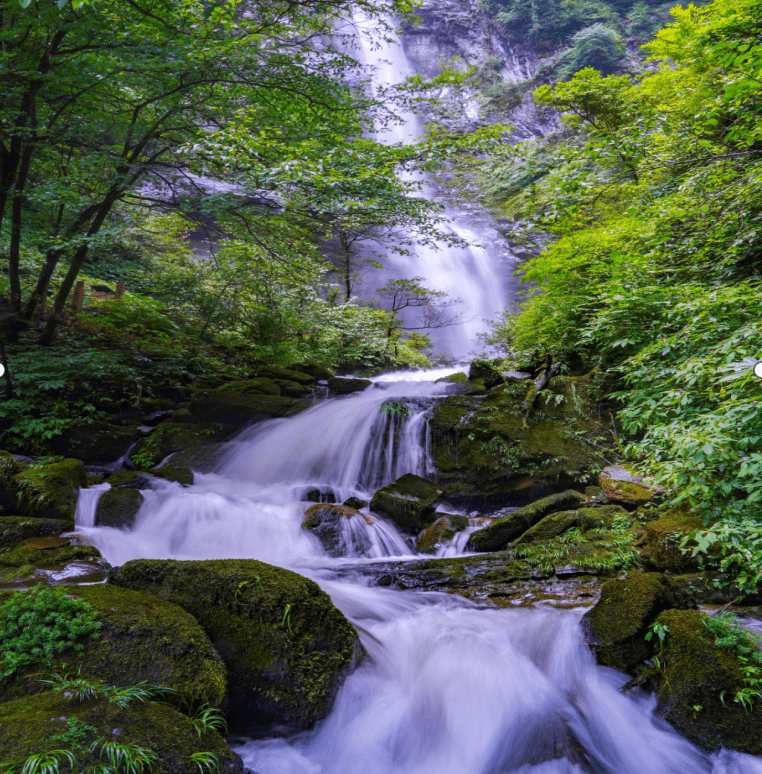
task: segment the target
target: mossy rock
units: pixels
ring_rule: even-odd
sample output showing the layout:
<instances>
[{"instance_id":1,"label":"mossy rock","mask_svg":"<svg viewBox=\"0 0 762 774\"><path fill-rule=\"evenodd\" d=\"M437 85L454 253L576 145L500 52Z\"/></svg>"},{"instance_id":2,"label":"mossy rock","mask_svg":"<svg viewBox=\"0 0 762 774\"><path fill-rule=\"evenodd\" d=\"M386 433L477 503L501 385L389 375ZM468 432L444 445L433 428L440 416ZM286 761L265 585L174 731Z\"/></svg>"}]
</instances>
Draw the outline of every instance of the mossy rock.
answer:
<instances>
[{"instance_id":1,"label":"mossy rock","mask_svg":"<svg viewBox=\"0 0 762 774\"><path fill-rule=\"evenodd\" d=\"M81 562L91 564L105 564L98 549L92 546L76 545L69 545L49 550L39 550L35 548L31 548L23 542L8 550L0 553L0 583L18 582L24 580L34 580L37 576L37 570L48 568L61 568L65 565L74 562Z\"/></svg>"},{"instance_id":2,"label":"mossy rock","mask_svg":"<svg viewBox=\"0 0 762 774\"><path fill-rule=\"evenodd\" d=\"M192 425L199 424L200 420L189 411L186 406L175 411L163 421L166 421L177 424L188 424ZM162 423L161 422L153 426L155 427Z\"/></svg>"},{"instance_id":3,"label":"mossy rock","mask_svg":"<svg viewBox=\"0 0 762 774\"><path fill-rule=\"evenodd\" d=\"M316 379L311 374L290 369L284 368L267 367L258 369L253 377L265 377L274 380L283 380L298 383L304 385L311 385L315 383Z\"/></svg>"},{"instance_id":4,"label":"mossy rock","mask_svg":"<svg viewBox=\"0 0 762 774\"><path fill-rule=\"evenodd\" d=\"M70 522L66 520L33 518L18 516L0 516L0 547L8 547L32 538L51 536L57 536L71 528Z\"/></svg>"},{"instance_id":5,"label":"mossy rock","mask_svg":"<svg viewBox=\"0 0 762 774\"><path fill-rule=\"evenodd\" d=\"M440 516L431 524L422 530L416 540L416 550L420 553L436 553L437 549L452 540L458 532L464 531L469 525L468 518L457 514L446 514Z\"/></svg>"},{"instance_id":6,"label":"mossy rock","mask_svg":"<svg viewBox=\"0 0 762 774\"><path fill-rule=\"evenodd\" d=\"M651 656L655 643L644 640L649 627L663 611L670 609L693 609L697 607L688 594L661 573L636 573L624 580L609 580L602 586L600 598L594 607L583 616L582 625L588 641L594 649L599 664L630 672L640 663Z\"/></svg>"},{"instance_id":7,"label":"mossy rock","mask_svg":"<svg viewBox=\"0 0 762 774\"><path fill-rule=\"evenodd\" d=\"M177 424L170 421L165 421L159 425L149 437L141 441L130 453L130 458L137 467L143 470L149 469L159 464L171 454L190 449L197 450L207 445L220 442L227 439L239 429L237 426L212 423L186 424Z\"/></svg>"},{"instance_id":8,"label":"mossy rock","mask_svg":"<svg viewBox=\"0 0 762 774\"><path fill-rule=\"evenodd\" d=\"M138 471L126 471L109 476L108 481L112 489L120 488L121 489L130 489L142 491L152 488L153 475Z\"/></svg>"},{"instance_id":9,"label":"mossy rock","mask_svg":"<svg viewBox=\"0 0 762 774\"><path fill-rule=\"evenodd\" d=\"M272 395L252 394L237 392L230 390L200 390L195 392L187 410L204 423L220 423L234 427L241 427L248 424L278 417L291 416L311 406L310 401Z\"/></svg>"},{"instance_id":10,"label":"mossy rock","mask_svg":"<svg viewBox=\"0 0 762 774\"><path fill-rule=\"evenodd\" d=\"M684 553L680 547L681 540L691 532L704 529L704 522L702 517L692 509L688 503L684 502L666 512L659 518L646 524L642 541L644 548L642 555L643 562L657 570L678 574L698 570L698 561L688 553Z\"/></svg>"},{"instance_id":11,"label":"mossy rock","mask_svg":"<svg viewBox=\"0 0 762 774\"><path fill-rule=\"evenodd\" d=\"M540 499L522 507L503 517L498 518L491 524L475 532L469 537L468 550L481 552L494 551L505 549L509 544L546 516L559 511L568 510L584 502L585 497L574 490L569 490Z\"/></svg>"},{"instance_id":12,"label":"mossy rock","mask_svg":"<svg viewBox=\"0 0 762 774\"><path fill-rule=\"evenodd\" d=\"M632 465L613 465L605 468L601 471L598 480L600 486L607 499L613 502L637 506L642 505L651 500L656 492L654 488L643 483L643 478L636 471Z\"/></svg>"},{"instance_id":13,"label":"mossy rock","mask_svg":"<svg viewBox=\"0 0 762 774\"><path fill-rule=\"evenodd\" d=\"M24 515L33 517L68 520L73 527L79 488L87 486L86 472L83 463L76 459L66 459L61 461L44 465L30 465L10 479L10 489L18 510Z\"/></svg>"},{"instance_id":14,"label":"mossy rock","mask_svg":"<svg viewBox=\"0 0 762 774\"><path fill-rule=\"evenodd\" d=\"M370 509L387 517L404 530L416 533L435 519L435 506L443 498L443 492L435 483L410 473L402 476L376 492L370 502Z\"/></svg>"},{"instance_id":15,"label":"mossy rock","mask_svg":"<svg viewBox=\"0 0 762 774\"><path fill-rule=\"evenodd\" d=\"M277 379L276 382L281 391L281 394L287 396L287 397L298 398L309 396L311 392L310 388L297 382L281 379Z\"/></svg>"},{"instance_id":16,"label":"mossy rock","mask_svg":"<svg viewBox=\"0 0 762 774\"><path fill-rule=\"evenodd\" d=\"M583 508L578 510L557 512L544 517L536 524L525 532L515 541L515 545L524 544L539 541L546 541L558 537L574 527L582 532L592 529L604 529L612 526L614 519L619 516L627 515L627 511L620 506L610 505L596 508Z\"/></svg>"},{"instance_id":17,"label":"mossy rock","mask_svg":"<svg viewBox=\"0 0 762 774\"><path fill-rule=\"evenodd\" d=\"M273 379L265 377L261 377L251 379L232 382L226 384L218 389L250 394L261 394L279 396L282 394L280 387Z\"/></svg>"},{"instance_id":18,"label":"mossy rock","mask_svg":"<svg viewBox=\"0 0 762 774\"><path fill-rule=\"evenodd\" d=\"M66 457L79 459L88 464L114 462L123 456L135 442L145 435L145 432L135 427L115 426L103 421L93 421L93 422L79 425L52 439L49 444L53 452Z\"/></svg>"},{"instance_id":19,"label":"mossy rock","mask_svg":"<svg viewBox=\"0 0 762 774\"><path fill-rule=\"evenodd\" d=\"M344 395L362 391L371 386L372 382L366 379L352 378L333 377L327 380L330 391L337 395Z\"/></svg>"},{"instance_id":20,"label":"mossy rock","mask_svg":"<svg viewBox=\"0 0 762 774\"><path fill-rule=\"evenodd\" d=\"M96 729L88 733L79 749L75 751L77 762L76 772L99 763L98 755L87 751L88 746L99 739L133 745L151 750L160 758L151 768L152 774L198 774L199 769L190 756L198 752L213 752L222 760L222 773L241 774L243 767L239 757L233 753L218 732L209 732L200 738L191 719L172 706L145 701L135 701L123 710L103 699L79 702L65 698L52 690L32 697L25 697L0 705L0 745L4 761L17 761L21 763L31 755L64 747L59 737L69 732L71 718Z\"/></svg>"},{"instance_id":21,"label":"mossy rock","mask_svg":"<svg viewBox=\"0 0 762 774\"><path fill-rule=\"evenodd\" d=\"M130 488L113 488L104 492L98 500L95 519L95 526L119 528L128 528L133 526L136 516L142 506L144 500L143 496L139 490Z\"/></svg>"},{"instance_id":22,"label":"mossy rock","mask_svg":"<svg viewBox=\"0 0 762 774\"><path fill-rule=\"evenodd\" d=\"M222 705L227 689L226 671L221 658L196 620L182 608L149 595L107 584L69 586L67 593L82 599L94 608L96 617L101 624L100 632L78 643L81 650L69 649L62 652L57 660L66 664L67 670L123 688L142 682L173 691L163 699L190 712L203 705L218 707ZM0 682L0 703L46 690L46 686L32 677L41 670L33 665Z\"/></svg>"},{"instance_id":23,"label":"mossy rock","mask_svg":"<svg viewBox=\"0 0 762 774\"><path fill-rule=\"evenodd\" d=\"M370 547L370 542L363 533L359 533L358 537L352 534L348 535L342 524L342 520L358 518L365 519L362 513L355 509L344 505L322 503L310 507L305 514L301 527L317 537L327 554L334 557L361 555Z\"/></svg>"},{"instance_id":24,"label":"mossy rock","mask_svg":"<svg viewBox=\"0 0 762 774\"><path fill-rule=\"evenodd\" d=\"M369 501L360 499L356 497L351 497L344 501L343 505L347 506L355 510L367 507L369 505Z\"/></svg>"},{"instance_id":25,"label":"mossy rock","mask_svg":"<svg viewBox=\"0 0 762 774\"><path fill-rule=\"evenodd\" d=\"M173 464L174 456L171 461L159 468L152 469L152 474L160 478L186 486L191 486L194 482L194 475L191 469L187 467Z\"/></svg>"},{"instance_id":26,"label":"mossy rock","mask_svg":"<svg viewBox=\"0 0 762 774\"><path fill-rule=\"evenodd\" d=\"M109 583L152 594L184 608L199 621L228 668L230 690L226 703L229 716L239 730L251 733L263 732L276 725L282 728L306 728L327 715L339 686L353 662L358 641L353 628L316 583L295 573L254 560L197 561L135 560L111 571Z\"/></svg>"},{"instance_id":27,"label":"mossy rock","mask_svg":"<svg viewBox=\"0 0 762 774\"><path fill-rule=\"evenodd\" d=\"M762 755L762 704L757 700L748 713L741 704L733 701L736 693L744 687L742 665L738 658L731 652L714 645L714 637L706 629L698 611L686 610L667 610L658 617L658 622L668 629L660 657L664 667L657 694L659 702L658 713L690 740L707 750L715 750L725 747L753 755Z\"/></svg>"},{"instance_id":28,"label":"mossy rock","mask_svg":"<svg viewBox=\"0 0 762 774\"><path fill-rule=\"evenodd\" d=\"M478 359L471 362L469 369L468 378L470 381L477 380L481 380L488 390L504 382L504 379L498 367L494 362L481 359Z\"/></svg>"},{"instance_id":29,"label":"mossy rock","mask_svg":"<svg viewBox=\"0 0 762 774\"><path fill-rule=\"evenodd\" d=\"M11 484L12 477L21 472L22 467L9 452L0 449L0 509L10 512L15 510L16 503Z\"/></svg>"},{"instance_id":30,"label":"mossy rock","mask_svg":"<svg viewBox=\"0 0 762 774\"><path fill-rule=\"evenodd\" d=\"M327 368L311 361L290 365L289 370L298 372L309 375L315 380L327 380L333 377L335 374Z\"/></svg>"},{"instance_id":31,"label":"mossy rock","mask_svg":"<svg viewBox=\"0 0 762 774\"><path fill-rule=\"evenodd\" d=\"M468 377L466 373L462 372L458 372L435 380L436 383L458 384L468 381Z\"/></svg>"}]
</instances>

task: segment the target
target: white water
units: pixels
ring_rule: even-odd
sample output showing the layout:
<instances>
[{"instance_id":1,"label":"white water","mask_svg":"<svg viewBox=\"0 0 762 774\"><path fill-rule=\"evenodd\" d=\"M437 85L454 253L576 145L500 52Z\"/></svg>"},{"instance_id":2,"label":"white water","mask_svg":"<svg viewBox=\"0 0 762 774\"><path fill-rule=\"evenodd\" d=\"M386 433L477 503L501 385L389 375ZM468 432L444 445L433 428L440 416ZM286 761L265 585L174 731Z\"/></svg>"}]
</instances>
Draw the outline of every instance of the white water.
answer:
<instances>
[{"instance_id":1,"label":"white water","mask_svg":"<svg viewBox=\"0 0 762 774\"><path fill-rule=\"evenodd\" d=\"M362 393L321 403L294 418L267 422L244 432L230 445L216 473L198 475L192 488L163 482L144 492L145 502L131 531L92 527L98 491L84 491L78 512L78 531L87 535L113 565L139 557L190 559L249 557L292 568L316 580L357 628L368 656L344 683L331 714L312 731L285 738L249 740L236 748L251 771L261 774L645 774L762 774L761 759L728 753L706 756L653 717L653 699L623 696L618 690L627 677L596 665L579 632L579 611L487 609L446 594L403 592L367 586L367 578L347 576L348 559L328 558L317 541L300 527L308 503L300 499L309 487L368 498L369 489L360 482L385 477L369 467L388 469L386 455L371 450L377 437L380 405L391 399L422 405L447 388L428 382L378 383ZM366 556L412 555L405 541L389 523L370 524L352 517ZM402 429L402 444L420 448L398 450L397 460L423 460L422 431L416 440ZM416 413L407 421L410 428L422 413Z\"/></svg>"}]
</instances>

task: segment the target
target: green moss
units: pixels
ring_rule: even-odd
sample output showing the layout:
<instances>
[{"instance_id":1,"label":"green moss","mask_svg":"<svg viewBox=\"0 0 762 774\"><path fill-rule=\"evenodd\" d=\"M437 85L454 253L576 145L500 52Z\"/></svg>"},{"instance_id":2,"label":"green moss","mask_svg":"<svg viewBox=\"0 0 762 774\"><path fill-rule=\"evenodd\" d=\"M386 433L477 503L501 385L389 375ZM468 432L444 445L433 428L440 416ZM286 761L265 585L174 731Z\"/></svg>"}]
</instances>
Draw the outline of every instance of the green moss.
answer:
<instances>
[{"instance_id":1,"label":"green moss","mask_svg":"<svg viewBox=\"0 0 762 774\"><path fill-rule=\"evenodd\" d=\"M139 469L147 470L158 464L170 454L191 448L198 448L208 444L218 442L226 439L237 430L236 426L203 422L196 424L182 424L165 421L158 426L149 438L142 440L130 453L130 457Z\"/></svg>"},{"instance_id":2,"label":"green moss","mask_svg":"<svg viewBox=\"0 0 762 774\"><path fill-rule=\"evenodd\" d=\"M51 691L31 697L26 697L0 705L0 744L4 761L24 761L29 755L61 747L52 737L63 735L69 730L68 719L74 718L96 729L96 733L89 732L85 743L91 743L100 738L110 741L116 740L121 744L131 744L151 750L161 759L152 769L153 774L198 774L198 768L190 758L192 752L213 751L222 759L225 772L242 772L240 760L232 752L218 733L211 732L199 737L190 718L173 707L149 702L133 702L125 711L102 699L80 703L66 699ZM97 756L80 749L76 754L78 764L77 771L82 771L88 766L98 763Z\"/></svg>"},{"instance_id":3,"label":"green moss","mask_svg":"<svg viewBox=\"0 0 762 774\"><path fill-rule=\"evenodd\" d=\"M314 384L316 378L310 374L290 369L268 367L270 368L259 369L254 375L255 377L266 378L273 380L281 380L293 382L303 385L309 385Z\"/></svg>"},{"instance_id":4,"label":"green moss","mask_svg":"<svg viewBox=\"0 0 762 774\"><path fill-rule=\"evenodd\" d=\"M688 503L685 502L663 514L659 519L650 522L645 526L643 559L647 564L661 571L680 573L697 569L698 565L697 560L681 550L680 545L681 540L685 535L704 528L703 518L692 509Z\"/></svg>"},{"instance_id":5,"label":"green moss","mask_svg":"<svg viewBox=\"0 0 762 774\"><path fill-rule=\"evenodd\" d=\"M408 473L379 490L374 494L370 502L370 509L385 516L393 521L404 530L416 532L435 519L435 505L443 497L443 491L434 483L413 474Z\"/></svg>"},{"instance_id":6,"label":"green moss","mask_svg":"<svg viewBox=\"0 0 762 774\"><path fill-rule=\"evenodd\" d=\"M152 594L182 607L198 620L223 658L229 671L230 689L228 703L231 713L242 726L252 730L274 721L294 727L306 727L327 714L339 684L352 662L356 641L355 631L316 583L294 573L253 560L201 561L181 562L138 560L111 571L108 582Z\"/></svg>"},{"instance_id":7,"label":"green moss","mask_svg":"<svg viewBox=\"0 0 762 774\"><path fill-rule=\"evenodd\" d=\"M626 511L619 506L611 505L597 508L584 508L572 511L565 511L554 513L544 517L536 524L521 535L516 541L516 545L540 541L550 540L561 535L568 530L575 528L583 532L590 529L601 529L611 527L615 518L627 515Z\"/></svg>"},{"instance_id":8,"label":"green moss","mask_svg":"<svg viewBox=\"0 0 762 774\"><path fill-rule=\"evenodd\" d=\"M161 467L151 471L155 476L184 485L192 485L194 481L194 475L191 469L186 467L175 465L171 462Z\"/></svg>"},{"instance_id":9,"label":"green moss","mask_svg":"<svg viewBox=\"0 0 762 774\"><path fill-rule=\"evenodd\" d=\"M660 656L663 667L659 682L658 693L661 714L678 730L696 744L710 750L724 746L754 755L762 755L762 706L757 702L749 713L732 700L735 694L744 687L742 665L734 654L717 646L705 628L699 611L669 610L659 615L658 622L669 629Z\"/></svg>"},{"instance_id":10,"label":"green moss","mask_svg":"<svg viewBox=\"0 0 762 774\"><path fill-rule=\"evenodd\" d=\"M143 503L143 496L140 491L130 488L112 488L103 493L98 501L95 520L95 526L105 526L117 528L128 528L134 524L135 518Z\"/></svg>"},{"instance_id":11,"label":"green moss","mask_svg":"<svg viewBox=\"0 0 762 774\"><path fill-rule=\"evenodd\" d=\"M87 485L85 469L81 460L66 459L61 461L45 465L31 465L11 478L10 486L19 508L25 515L44 518L65 519L73 525L79 489Z\"/></svg>"},{"instance_id":12,"label":"green moss","mask_svg":"<svg viewBox=\"0 0 762 774\"><path fill-rule=\"evenodd\" d=\"M199 390L194 392L188 408L191 414L203 423L219 423L236 427L273 418L292 415L309 407L311 403L307 400L298 400L281 396L243 393L219 390Z\"/></svg>"},{"instance_id":13,"label":"green moss","mask_svg":"<svg viewBox=\"0 0 762 774\"><path fill-rule=\"evenodd\" d=\"M99 550L91 546L67 546L51 550L37 550L28 548L22 543L7 551L0 553L0 582L5 583L33 577L37 569L44 568L57 567L73 561L85 561L89 562L102 559Z\"/></svg>"},{"instance_id":14,"label":"green moss","mask_svg":"<svg viewBox=\"0 0 762 774\"><path fill-rule=\"evenodd\" d=\"M451 374L445 377L435 380L437 384L438 383L444 383L453 384L462 383L468 381L468 376L463 372L458 372L460 373Z\"/></svg>"},{"instance_id":15,"label":"green moss","mask_svg":"<svg viewBox=\"0 0 762 774\"><path fill-rule=\"evenodd\" d=\"M70 529L70 522L66 520L53 519L31 518L19 516L2 516L0 520L0 547L8 547L35 537L56 536Z\"/></svg>"},{"instance_id":16,"label":"green moss","mask_svg":"<svg viewBox=\"0 0 762 774\"><path fill-rule=\"evenodd\" d=\"M261 394L279 396L281 395L281 390L278 384L272 379L264 377L232 382L223 385L218 389L251 394Z\"/></svg>"}]
</instances>

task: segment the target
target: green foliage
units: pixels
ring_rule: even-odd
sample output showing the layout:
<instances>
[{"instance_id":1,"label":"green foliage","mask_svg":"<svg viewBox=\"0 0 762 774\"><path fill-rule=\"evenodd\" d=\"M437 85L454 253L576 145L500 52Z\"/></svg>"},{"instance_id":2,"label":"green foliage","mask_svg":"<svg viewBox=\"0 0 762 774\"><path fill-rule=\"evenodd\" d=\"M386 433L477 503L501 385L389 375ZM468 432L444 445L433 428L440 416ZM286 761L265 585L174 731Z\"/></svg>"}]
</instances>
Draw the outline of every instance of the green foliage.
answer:
<instances>
[{"instance_id":1,"label":"green foliage","mask_svg":"<svg viewBox=\"0 0 762 774\"><path fill-rule=\"evenodd\" d=\"M742 705L747 712L751 711L754 701L762 699L762 652L759 647L762 639L757 635L743 628L738 622L738 617L724 610L717 617L707 614L702 614L702 620L708 632L714 636L714 641L717 646L733 653L741 663L744 687L736 692L734 701Z\"/></svg>"},{"instance_id":2,"label":"green foliage","mask_svg":"<svg viewBox=\"0 0 762 774\"><path fill-rule=\"evenodd\" d=\"M221 770L221 762L218 756L214 753L210 752L197 752L190 755L192 761L198 768L200 774L218 774Z\"/></svg>"},{"instance_id":3,"label":"green foliage","mask_svg":"<svg viewBox=\"0 0 762 774\"><path fill-rule=\"evenodd\" d=\"M383 413L392 418L399 418L403 420L407 419L411 412L410 406L401 401L392 400L394 401L387 401L380 406L379 413Z\"/></svg>"},{"instance_id":4,"label":"green foliage","mask_svg":"<svg viewBox=\"0 0 762 774\"><path fill-rule=\"evenodd\" d=\"M99 734L97 728L84 722L75 717L70 717L67 721L67 731L63 733L50 738L50 743L60 745L64 748L83 752L89 749L90 745L86 743L89 737Z\"/></svg>"},{"instance_id":5,"label":"green foliage","mask_svg":"<svg viewBox=\"0 0 762 774\"><path fill-rule=\"evenodd\" d=\"M105 761L105 765L97 766L94 771L98 774L143 774L151 771L153 765L159 761L159 757L152 751L129 743L121 744L115 741L106 741L100 740L91 745L90 753L98 753L101 760Z\"/></svg>"},{"instance_id":6,"label":"green foliage","mask_svg":"<svg viewBox=\"0 0 762 774\"><path fill-rule=\"evenodd\" d=\"M617 32L608 26L599 23L581 30L574 35L571 41L571 47L561 55L557 63L557 72L560 79L567 79L584 68L591 67L603 74L611 74L614 70L617 63L624 55L625 48Z\"/></svg>"},{"instance_id":7,"label":"green foliage","mask_svg":"<svg viewBox=\"0 0 762 774\"><path fill-rule=\"evenodd\" d=\"M121 709L127 709L134 701L153 701L155 696L167 693L170 689L148 685L143 681L134 685L121 687L108 685L101 681L91 678L81 676L79 672L75 675L70 675L65 671L50 673L42 682L50 685L52 690L80 702L91 699L104 698Z\"/></svg>"},{"instance_id":8,"label":"green foliage","mask_svg":"<svg viewBox=\"0 0 762 774\"><path fill-rule=\"evenodd\" d=\"M199 708L196 712L193 718L193 723L199 736L202 737L211 731L214 731L223 734L227 731L227 724L220 710L212 707L205 706Z\"/></svg>"},{"instance_id":9,"label":"green foliage","mask_svg":"<svg viewBox=\"0 0 762 774\"><path fill-rule=\"evenodd\" d=\"M95 618L94 609L83 600L69 597L62 587L44 587L40 585L31 590L18 592L0 606L0 651L2 655L0 667L7 676L22 664L53 659L69 648L81 650L83 646L82 640L88 636L95 637L101 625Z\"/></svg>"},{"instance_id":10,"label":"green foliage","mask_svg":"<svg viewBox=\"0 0 762 774\"><path fill-rule=\"evenodd\" d=\"M4 774L63 774L62 765L67 768L76 766L76 757L68 750L52 750L44 753L39 753L31 756L22 764L15 761L8 761L1 764L0 772Z\"/></svg>"}]
</instances>

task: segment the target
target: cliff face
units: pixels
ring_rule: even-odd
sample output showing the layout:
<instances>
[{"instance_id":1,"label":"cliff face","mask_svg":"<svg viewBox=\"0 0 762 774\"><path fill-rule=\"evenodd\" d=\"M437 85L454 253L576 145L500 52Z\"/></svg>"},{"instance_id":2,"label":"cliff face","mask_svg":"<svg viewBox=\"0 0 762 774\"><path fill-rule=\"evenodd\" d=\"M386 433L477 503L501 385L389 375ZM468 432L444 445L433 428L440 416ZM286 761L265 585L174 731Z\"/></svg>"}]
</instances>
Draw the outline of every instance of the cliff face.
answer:
<instances>
[{"instance_id":1,"label":"cliff face","mask_svg":"<svg viewBox=\"0 0 762 774\"><path fill-rule=\"evenodd\" d=\"M406 54L417 71L429 79L438 75L444 65L453 64L460 69L475 67L474 84L463 88L444 87L435 95L441 102L435 117L454 131L468 131L488 123L507 122L514 128L513 139L519 141L546 134L557 126L558 119L556 113L536 110L531 97L532 88L540 84L537 74L541 63L538 55L529 47L513 41L504 26L497 23L479 8L479 0L426 0L417 11L418 23L405 25L402 38Z\"/></svg>"}]
</instances>

